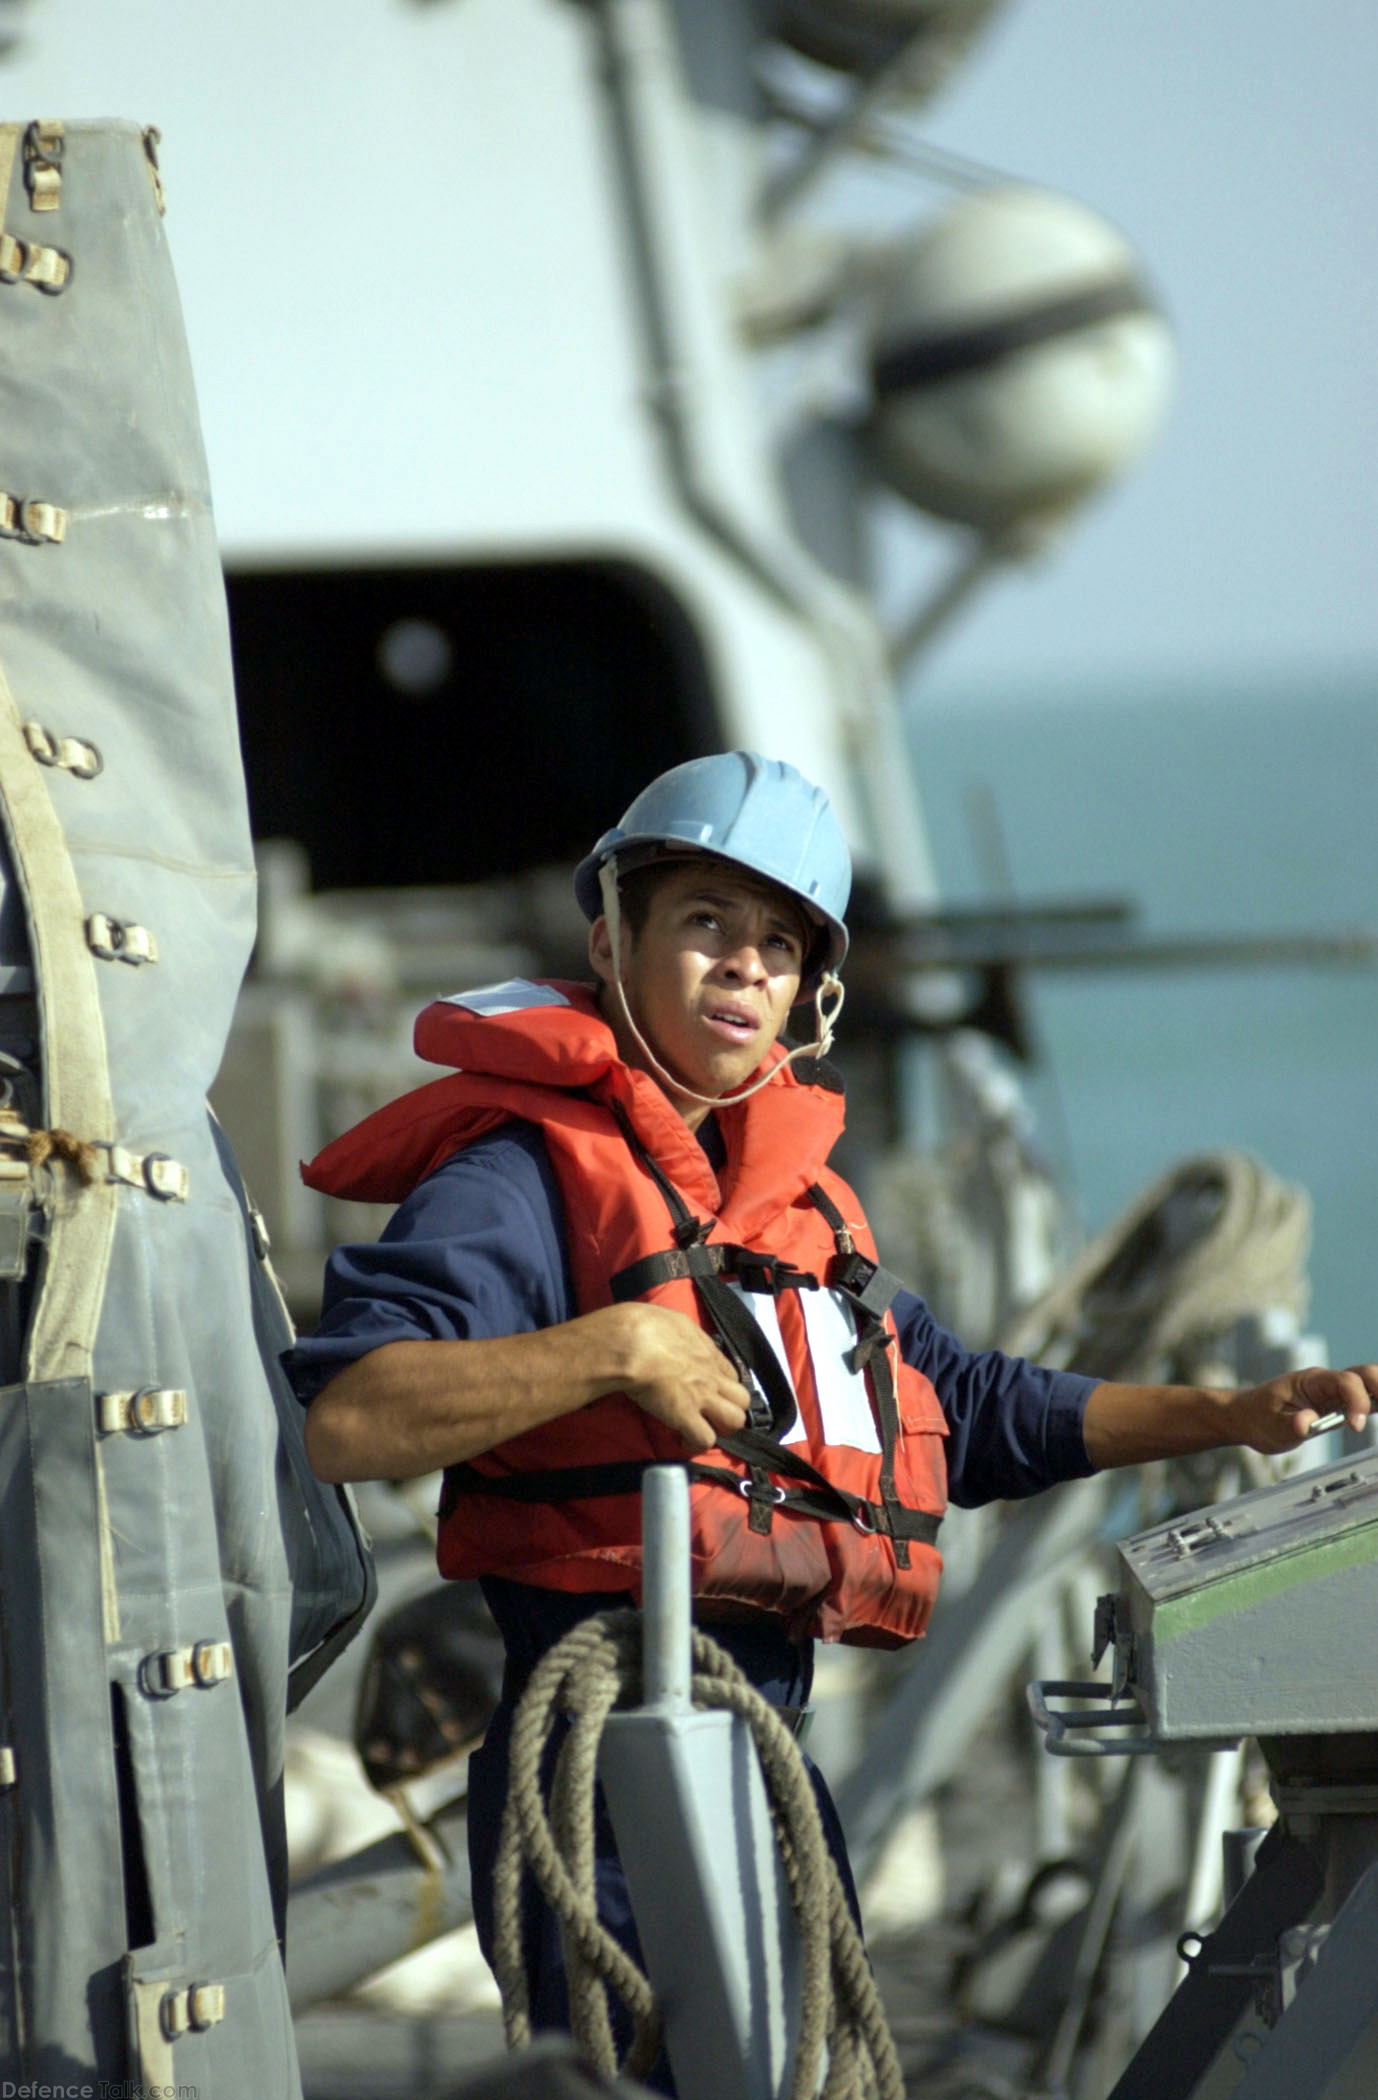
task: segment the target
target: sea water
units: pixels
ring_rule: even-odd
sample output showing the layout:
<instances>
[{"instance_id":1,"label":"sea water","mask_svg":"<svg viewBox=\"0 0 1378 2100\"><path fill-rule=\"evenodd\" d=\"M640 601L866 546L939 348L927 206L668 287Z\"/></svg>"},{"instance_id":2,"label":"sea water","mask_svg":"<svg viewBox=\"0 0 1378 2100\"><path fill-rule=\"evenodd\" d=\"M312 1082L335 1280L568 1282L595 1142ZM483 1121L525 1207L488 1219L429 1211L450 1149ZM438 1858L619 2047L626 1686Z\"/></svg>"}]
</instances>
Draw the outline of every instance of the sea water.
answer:
<instances>
[{"instance_id":1,"label":"sea water","mask_svg":"<svg viewBox=\"0 0 1378 2100\"><path fill-rule=\"evenodd\" d=\"M1378 924L1378 671L1073 689L915 697L906 717L934 854L948 902L993 898L1007 881L1020 901L1119 896L1136 906L1146 936L1323 932ZM1314 1209L1310 1326L1326 1338L1335 1363L1378 1359L1378 966L1271 966L1031 973L1027 993L1040 1064L1030 1086L1042 1145L1073 1183L1088 1230L1110 1223L1159 1173L1202 1149L1237 1146L1310 1191Z\"/></svg>"}]
</instances>

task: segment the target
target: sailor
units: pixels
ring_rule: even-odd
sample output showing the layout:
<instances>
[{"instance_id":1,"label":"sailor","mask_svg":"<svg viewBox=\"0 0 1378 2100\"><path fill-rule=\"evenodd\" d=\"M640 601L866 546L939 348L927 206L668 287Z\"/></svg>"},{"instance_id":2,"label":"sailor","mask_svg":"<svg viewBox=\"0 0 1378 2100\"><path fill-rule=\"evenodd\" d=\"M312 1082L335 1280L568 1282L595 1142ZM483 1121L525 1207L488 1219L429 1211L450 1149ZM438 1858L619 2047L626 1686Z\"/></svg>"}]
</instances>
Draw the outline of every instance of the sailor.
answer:
<instances>
[{"instance_id":1,"label":"sailor","mask_svg":"<svg viewBox=\"0 0 1378 2100\"><path fill-rule=\"evenodd\" d=\"M844 1124L840 1081L826 1059L848 941L849 854L826 797L788 764L737 751L677 766L646 788L577 869L576 892L588 919L592 985L520 981L440 1000L419 1017L417 1050L451 1072L346 1132L306 1170L313 1187L399 1207L377 1245L341 1247L329 1260L321 1326L291 1354L312 1464L326 1481L406 1478L444 1469L438 1564L446 1576L479 1578L508 1650L503 1702L470 1769L469 1829L476 1922L491 1949L491 1888L514 1703L537 1658L586 1613L638 1600L641 1471L670 1458L690 1467L696 1614L777 1706L807 1705L815 1638L891 1646L923 1633L941 1566L935 1542L945 1496L964 1505L1027 1495L1090 1471L1240 1443L1270 1454L1294 1447L1328 1408L1363 1426L1378 1369L1308 1369L1241 1391L1110 1384L964 1348L881 1268L856 1196L826 1163ZM526 1916L534 2026L568 2024L558 1932L533 1895ZM607 1925L634 1947L627 1897L606 1823L599 1832L599 1903ZM799 1005L814 1039L787 1051L781 1035ZM846 1869L835 1813L816 1777L829 1841Z\"/></svg>"}]
</instances>

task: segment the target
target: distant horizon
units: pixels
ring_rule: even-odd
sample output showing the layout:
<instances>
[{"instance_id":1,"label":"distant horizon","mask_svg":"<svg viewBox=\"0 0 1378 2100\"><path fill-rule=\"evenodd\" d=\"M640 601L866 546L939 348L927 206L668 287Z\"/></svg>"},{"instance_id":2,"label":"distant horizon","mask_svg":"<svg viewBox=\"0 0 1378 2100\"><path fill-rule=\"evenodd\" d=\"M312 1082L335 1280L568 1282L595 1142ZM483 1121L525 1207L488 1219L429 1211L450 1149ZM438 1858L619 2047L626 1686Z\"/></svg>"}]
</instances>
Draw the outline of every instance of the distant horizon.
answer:
<instances>
[{"instance_id":1,"label":"distant horizon","mask_svg":"<svg viewBox=\"0 0 1378 2100\"><path fill-rule=\"evenodd\" d=\"M931 716L975 712L1081 709L1097 694L1106 705L1140 703L1149 699L1165 705L1184 704L1195 694L1220 707L1247 706L1251 700L1286 698L1294 687L1310 685L1318 705L1337 699L1354 699L1370 690L1378 709L1378 653L1369 656L1302 658L1264 663L1248 659L1184 662L1176 667L1119 663L1099 670L1085 663L1061 672L1041 663L1016 676L996 669L912 674L900 687L900 711L907 731ZM1374 787L1378 791L1378 752L1376 748Z\"/></svg>"}]
</instances>

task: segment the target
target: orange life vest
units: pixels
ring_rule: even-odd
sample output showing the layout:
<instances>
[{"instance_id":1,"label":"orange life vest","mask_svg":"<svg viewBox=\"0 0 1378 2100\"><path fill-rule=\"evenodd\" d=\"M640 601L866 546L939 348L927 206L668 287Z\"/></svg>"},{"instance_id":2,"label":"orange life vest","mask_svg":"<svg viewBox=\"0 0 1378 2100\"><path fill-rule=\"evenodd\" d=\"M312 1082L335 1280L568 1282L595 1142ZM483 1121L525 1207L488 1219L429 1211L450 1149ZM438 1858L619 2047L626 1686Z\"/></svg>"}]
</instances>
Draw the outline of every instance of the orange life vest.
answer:
<instances>
[{"instance_id":1,"label":"orange life vest","mask_svg":"<svg viewBox=\"0 0 1378 2100\"><path fill-rule=\"evenodd\" d=\"M844 1122L840 1089L822 1067L785 1067L755 1095L717 1111L728 1159L720 1177L657 1083L625 1065L587 987L519 982L435 1003L418 1018L415 1047L423 1057L461 1069L389 1105L332 1143L303 1172L311 1187L361 1200L398 1202L448 1156L514 1117L540 1127L563 1202L570 1275L581 1314L633 1296L680 1309L722 1340L756 1394L760 1423L689 1465L695 1595L783 1617L792 1635L892 1646L924 1631L942 1567L934 1542L945 1500L944 1419L930 1382L901 1360L888 1304L896 1283L881 1270L855 1196L824 1164ZM611 1395L506 1442L447 1476L439 1543L440 1571L455 1578L490 1574L569 1591L640 1589L640 1474L649 1462L688 1462L675 1434L624 1396Z\"/></svg>"}]
</instances>

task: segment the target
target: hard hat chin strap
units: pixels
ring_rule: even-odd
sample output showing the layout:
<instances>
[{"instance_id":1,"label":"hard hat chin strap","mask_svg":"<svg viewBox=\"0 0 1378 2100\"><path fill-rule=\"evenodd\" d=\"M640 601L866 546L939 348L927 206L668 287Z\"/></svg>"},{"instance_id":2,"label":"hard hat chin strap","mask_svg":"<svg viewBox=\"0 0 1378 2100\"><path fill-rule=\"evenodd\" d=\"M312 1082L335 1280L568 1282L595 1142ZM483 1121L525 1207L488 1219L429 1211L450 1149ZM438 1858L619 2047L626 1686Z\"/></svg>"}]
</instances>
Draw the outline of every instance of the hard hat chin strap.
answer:
<instances>
[{"instance_id":1,"label":"hard hat chin strap","mask_svg":"<svg viewBox=\"0 0 1378 2100\"><path fill-rule=\"evenodd\" d=\"M823 1058L829 1054L845 998L844 986L832 970L822 972L814 997L816 1032L814 1043L797 1045L766 1072L738 1092L711 1097L697 1092L675 1077L656 1057L630 1010L622 978L620 958L621 917L616 858L611 854L597 871L612 955L614 991L623 1020L654 1074L676 1094L713 1109L743 1101L770 1082L798 1057ZM824 998L832 1002L825 1013Z\"/></svg>"}]
</instances>

